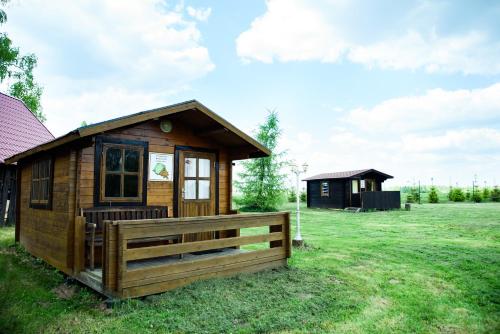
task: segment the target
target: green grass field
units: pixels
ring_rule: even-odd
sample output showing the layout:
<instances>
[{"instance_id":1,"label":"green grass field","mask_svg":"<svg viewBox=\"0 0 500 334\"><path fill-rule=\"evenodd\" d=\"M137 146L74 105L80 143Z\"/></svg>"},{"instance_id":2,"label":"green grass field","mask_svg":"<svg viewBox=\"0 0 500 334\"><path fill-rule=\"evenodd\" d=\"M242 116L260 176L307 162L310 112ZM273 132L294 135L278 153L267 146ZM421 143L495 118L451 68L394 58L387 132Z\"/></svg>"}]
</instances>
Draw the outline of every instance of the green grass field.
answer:
<instances>
[{"instance_id":1,"label":"green grass field","mask_svg":"<svg viewBox=\"0 0 500 334\"><path fill-rule=\"evenodd\" d=\"M312 332L367 333L411 332L436 333L500 333L500 203L463 204L414 205L411 211L374 212L354 214L327 210L303 209L303 234L308 246L301 250L295 250L287 268L231 278L203 281L164 294L123 302L110 309L104 308L100 297L84 287L78 287L72 298L60 299L52 290L65 282L61 274L13 247L13 228L0 229L0 332L42 332L95 333L109 332L124 333L147 332L259 333L276 332L283 333Z\"/></svg>"}]
</instances>

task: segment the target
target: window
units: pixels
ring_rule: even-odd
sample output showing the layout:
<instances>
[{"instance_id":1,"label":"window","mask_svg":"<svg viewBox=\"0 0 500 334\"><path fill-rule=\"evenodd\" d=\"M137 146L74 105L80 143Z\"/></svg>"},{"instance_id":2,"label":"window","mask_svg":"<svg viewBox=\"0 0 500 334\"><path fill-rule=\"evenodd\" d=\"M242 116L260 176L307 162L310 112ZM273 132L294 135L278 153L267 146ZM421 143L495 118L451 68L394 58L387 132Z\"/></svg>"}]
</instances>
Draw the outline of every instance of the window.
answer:
<instances>
[{"instance_id":1,"label":"window","mask_svg":"<svg viewBox=\"0 0 500 334\"><path fill-rule=\"evenodd\" d=\"M359 180L352 180L352 193L355 194L359 193Z\"/></svg>"},{"instance_id":2,"label":"window","mask_svg":"<svg viewBox=\"0 0 500 334\"><path fill-rule=\"evenodd\" d=\"M329 197L330 195L329 186L329 182L321 182L321 197Z\"/></svg>"},{"instance_id":3,"label":"window","mask_svg":"<svg viewBox=\"0 0 500 334\"><path fill-rule=\"evenodd\" d=\"M185 200L206 200L210 199L211 192L210 189L211 160L209 159L192 157L184 157L184 180L183 195Z\"/></svg>"},{"instance_id":4,"label":"window","mask_svg":"<svg viewBox=\"0 0 500 334\"><path fill-rule=\"evenodd\" d=\"M365 187L365 180L364 179L360 181L361 185L361 189L363 189L364 191Z\"/></svg>"},{"instance_id":5,"label":"window","mask_svg":"<svg viewBox=\"0 0 500 334\"><path fill-rule=\"evenodd\" d=\"M30 206L34 208L43 208L48 209L51 207L52 191L52 161L49 157L41 160L35 161L32 166L31 194L30 201Z\"/></svg>"},{"instance_id":6,"label":"window","mask_svg":"<svg viewBox=\"0 0 500 334\"><path fill-rule=\"evenodd\" d=\"M102 200L107 201L119 201L123 200L132 201L142 201L142 165L143 147L119 146L104 144L103 153L104 160L102 164L102 183L101 190Z\"/></svg>"},{"instance_id":7,"label":"window","mask_svg":"<svg viewBox=\"0 0 500 334\"><path fill-rule=\"evenodd\" d=\"M148 161L147 142L118 139L99 136L96 139L96 157L95 168L96 172L94 202L96 206L107 205L105 206L136 205L145 205L146 201L146 192L147 180L145 180L144 168Z\"/></svg>"}]
</instances>

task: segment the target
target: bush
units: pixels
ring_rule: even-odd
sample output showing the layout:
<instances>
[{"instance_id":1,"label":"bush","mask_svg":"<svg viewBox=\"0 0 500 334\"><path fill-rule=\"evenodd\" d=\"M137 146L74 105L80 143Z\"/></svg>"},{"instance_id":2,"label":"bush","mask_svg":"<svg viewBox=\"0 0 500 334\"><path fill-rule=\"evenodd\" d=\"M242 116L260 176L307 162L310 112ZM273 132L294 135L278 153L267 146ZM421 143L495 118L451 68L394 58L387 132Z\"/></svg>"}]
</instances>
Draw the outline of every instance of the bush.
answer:
<instances>
[{"instance_id":1,"label":"bush","mask_svg":"<svg viewBox=\"0 0 500 334\"><path fill-rule=\"evenodd\" d=\"M472 196L471 198L472 200L473 201L477 203L481 202L483 198L482 197L481 192L477 191L475 191Z\"/></svg>"},{"instance_id":2,"label":"bush","mask_svg":"<svg viewBox=\"0 0 500 334\"><path fill-rule=\"evenodd\" d=\"M453 188L450 192L449 197L451 201L457 202L461 202L465 201L465 197L466 198L461 188ZM470 194L469 195L470 197Z\"/></svg>"},{"instance_id":3,"label":"bush","mask_svg":"<svg viewBox=\"0 0 500 334\"><path fill-rule=\"evenodd\" d=\"M429 203L438 203L439 201L439 197L437 191L437 189L433 186L432 186L429 193L428 197Z\"/></svg>"},{"instance_id":4,"label":"bush","mask_svg":"<svg viewBox=\"0 0 500 334\"><path fill-rule=\"evenodd\" d=\"M307 200L307 193L304 191L303 190L300 194L300 201L302 202L306 202Z\"/></svg>"},{"instance_id":5,"label":"bush","mask_svg":"<svg viewBox=\"0 0 500 334\"><path fill-rule=\"evenodd\" d=\"M288 202L291 202L292 203L296 201L296 193L294 189L293 188L288 191Z\"/></svg>"},{"instance_id":6,"label":"bush","mask_svg":"<svg viewBox=\"0 0 500 334\"><path fill-rule=\"evenodd\" d=\"M500 202L500 191L496 185L493 190L491 192L491 200L494 202Z\"/></svg>"},{"instance_id":7,"label":"bush","mask_svg":"<svg viewBox=\"0 0 500 334\"><path fill-rule=\"evenodd\" d=\"M415 203L415 200L413 195L411 194L413 193L409 193L406 198L406 203Z\"/></svg>"},{"instance_id":8,"label":"bush","mask_svg":"<svg viewBox=\"0 0 500 334\"><path fill-rule=\"evenodd\" d=\"M471 194L469 190L467 189L465 194L465 198L468 202L471 198Z\"/></svg>"},{"instance_id":9,"label":"bush","mask_svg":"<svg viewBox=\"0 0 500 334\"><path fill-rule=\"evenodd\" d=\"M488 200L486 199L490 198L491 193L489 189L485 187L486 188L483 188L482 192L482 196L484 200Z\"/></svg>"}]
</instances>

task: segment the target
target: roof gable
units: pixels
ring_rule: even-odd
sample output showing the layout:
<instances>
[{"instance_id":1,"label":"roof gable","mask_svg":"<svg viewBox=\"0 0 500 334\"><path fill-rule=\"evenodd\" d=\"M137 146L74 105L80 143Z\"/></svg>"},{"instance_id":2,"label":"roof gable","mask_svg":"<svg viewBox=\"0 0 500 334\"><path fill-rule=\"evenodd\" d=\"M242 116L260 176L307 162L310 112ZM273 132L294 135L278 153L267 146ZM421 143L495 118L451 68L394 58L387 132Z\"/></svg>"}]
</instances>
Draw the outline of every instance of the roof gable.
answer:
<instances>
[{"instance_id":1,"label":"roof gable","mask_svg":"<svg viewBox=\"0 0 500 334\"><path fill-rule=\"evenodd\" d=\"M4 163L7 158L11 156L30 149L36 146L54 139L54 137L50 132L36 117L26 106L23 101L0 92L0 163Z\"/></svg>"},{"instance_id":2,"label":"roof gable","mask_svg":"<svg viewBox=\"0 0 500 334\"><path fill-rule=\"evenodd\" d=\"M228 133L239 138L245 144L254 148L255 157L262 156L267 156L271 154L269 149L222 118L196 100L192 100L146 111L145 111L78 128L59 138L12 157L8 160L9 164L41 151L45 151L73 141L82 138L87 137L120 128L132 125L146 121L172 115L178 116L184 113L195 112L196 114L189 114L193 121L197 118L204 118L218 125L218 129L212 129L203 133L208 136L216 134L221 134Z\"/></svg>"}]
</instances>

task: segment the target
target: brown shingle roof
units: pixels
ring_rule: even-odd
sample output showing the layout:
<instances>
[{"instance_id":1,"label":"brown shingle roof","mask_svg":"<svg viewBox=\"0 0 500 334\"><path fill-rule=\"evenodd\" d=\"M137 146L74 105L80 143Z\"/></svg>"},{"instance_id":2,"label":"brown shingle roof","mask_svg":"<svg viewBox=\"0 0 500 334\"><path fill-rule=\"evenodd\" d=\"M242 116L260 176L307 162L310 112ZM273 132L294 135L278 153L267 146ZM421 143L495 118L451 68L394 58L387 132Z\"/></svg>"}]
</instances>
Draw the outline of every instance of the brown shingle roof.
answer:
<instances>
[{"instance_id":1,"label":"brown shingle roof","mask_svg":"<svg viewBox=\"0 0 500 334\"><path fill-rule=\"evenodd\" d=\"M33 114L25 105L21 100L2 93L0 91L0 163L4 163L4 159L34 147L45 142L52 140L54 137L50 132Z\"/></svg>"},{"instance_id":2,"label":"brown shingle roof","mask_svg":"<svg viewBox=\"0 0 500 334\"><path fill-rule=\"evenodd\" d=\"M387 178L393 178L392 176L378 171L374 169L363 169L359 170L345 171L340 172L324 173L316 175L303 179L303 181L319 180L326 179L338 179L356 177L361 176L369 172L374 172L386 177Z\"/></svg>"}]
</instances>

